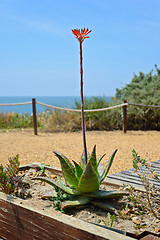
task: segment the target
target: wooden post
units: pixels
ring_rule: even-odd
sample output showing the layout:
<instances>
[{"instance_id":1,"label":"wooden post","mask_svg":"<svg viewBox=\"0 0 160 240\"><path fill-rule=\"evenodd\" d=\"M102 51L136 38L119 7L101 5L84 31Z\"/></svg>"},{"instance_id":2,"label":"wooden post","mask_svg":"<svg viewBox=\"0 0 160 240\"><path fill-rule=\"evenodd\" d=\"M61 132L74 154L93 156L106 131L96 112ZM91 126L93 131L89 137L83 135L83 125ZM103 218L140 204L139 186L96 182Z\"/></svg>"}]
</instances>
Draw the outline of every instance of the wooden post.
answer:
<instances>
[{"instance_id":1,"label":"wooden post","mask_svg":"<svg viewBox=\"0 0 160 240\"><path fill-rule=\"evenodd\" d=\"M36 110L36 102L34 97L32 100L32 105L33 115L33 119L34 131L34 135L37 135L37 123Z\"/></svg>"},{"instance_id":2,"label":"wooden post","mask_svg":"<svg viewBox=\"0 0 160 240\"><path fill-rule=\"evenodd\" d=\"M122 108L122 112L123 126L123 132L126 133L127 131L127 106L123 106ZM127 103L127 100L124 100L124 103Z\"/></svg>"}]
</instances>

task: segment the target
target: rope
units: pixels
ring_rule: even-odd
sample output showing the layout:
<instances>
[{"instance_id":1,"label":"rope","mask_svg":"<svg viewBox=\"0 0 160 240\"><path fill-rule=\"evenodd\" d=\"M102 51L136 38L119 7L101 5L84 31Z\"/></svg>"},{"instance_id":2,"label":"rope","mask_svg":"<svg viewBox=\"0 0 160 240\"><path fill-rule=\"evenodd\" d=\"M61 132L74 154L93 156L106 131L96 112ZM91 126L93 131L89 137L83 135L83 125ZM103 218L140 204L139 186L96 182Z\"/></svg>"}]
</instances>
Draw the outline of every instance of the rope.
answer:
<instances>
[{"instance_id":1,"label":"rope","mask_svg":"<svg viewBox=\"0 0 160 240\"><path fill-rule=\"evenodd\" d=\"M72 109L59 107L46 104L40 102L36 102L37 104L51 108L56 109L68 111L77 112L81 112L81 110L77 109ZM128 104L129 103L125 103L111 107L104 108L98 109L83 110L85 111L83 112L93 112L104 111L120 107L127 106Z\"/></svg>"},{"instance_id":2,"label":"rope","mask_svg":"<svg viewBox=\"0 0 160 240\"><path fill-rule=\"evenodd\" d=\"M148 105L138 104L132 103L128 103L128 105L138 106L145 107L158 108L160 108L160 105L155 105L157 106L152 105Z\"/></svg>"},{"instance_id":3,"label":"rope","mask_svg":"<svg viewBox=\"0 0 160 240\"><path fill-rule=\"evenodd\" d=\"M108 110L117 108L130 105L144 107L156 108L160 108L160 105L155 106L153 105L145 105L141 104L129 103L122 103L124 104L117 105L110 107L105 108L97 109L84 110L84 112L95 112L106 111ZM61 110L75 112L81 112L81 110L77 109L72 109L60 107L54 106L39 102L37 102L35 103L49 108ZM0 106L14 106L23 105L32 104L32 102L26 102L22 103L14 103L0 104Z\"/></svg>"},{"instance_id":4,"label":"rope","mask_svg":"<svg viewBox=\"0 0 160 240\"><path fill-rule=\"evenodd\" d=\"M0 104L0 106L10 106L23 105L32 104L32 102L26 102L24 103L12 103L4 104Z\"/></svg>"}]
</instances>

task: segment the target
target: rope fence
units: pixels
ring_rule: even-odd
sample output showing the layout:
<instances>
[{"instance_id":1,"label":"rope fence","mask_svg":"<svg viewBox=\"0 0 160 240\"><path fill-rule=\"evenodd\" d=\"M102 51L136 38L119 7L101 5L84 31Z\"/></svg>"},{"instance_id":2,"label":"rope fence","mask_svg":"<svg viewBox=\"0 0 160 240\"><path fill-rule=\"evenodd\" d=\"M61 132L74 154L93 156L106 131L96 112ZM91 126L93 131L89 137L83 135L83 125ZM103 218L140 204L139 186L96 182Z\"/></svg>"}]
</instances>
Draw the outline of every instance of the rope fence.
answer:
<instances>
[{"instance_id":1,"label":"rope fence","mask_svg":"<svg viewBox=\"0 0 160 240\"><path fill-rule=\"evenodd\" d=\"M84 112L95 112L104 111L117 108L120 107L126 106L129 104L127 103L122 103L124 104L117 105L110 107L98 109L94 109L84 110ZM40 102L36 102L37 104L48 107L54 109L62 110L66 111L77 112L81 112L81 110L77 109L72 109L59 107L45 104Z\"/></svg>"},{"instance_id":2,"label":"rope fence","mask_svg":"<svg viewBox=\"0 0 160 240\"><path fill-rule=\"evenodd\" d=\"M160 105L154 105L156 106L152 105L148 105L138 104L132 103L128 103L128 105L138 106L143 107L156 108L160 108Z\"/></svg>"},{"instance_id":3,"label":"rope fence","mask_svg":"<svg viewBox=\"0 0 160 240\"><path fill-rule=\"evenodd\" d=\"M0 106L14 106L23 105L32 104L32 102L25 102L23 103L10 103L4 104L0 104Z\"/></svg>"},{"instance_id":4,"label":"rope fence","mask_svg":"<svg viewBox=\"0 0 160 240\"><path fill-rule=\"evenodd\" d=\"M81 112L81 110L79 109L74 109L59 107L39 102L36 102L36 99L34 98L33 97L32 101L28 102L18 103L14 103L0 104L0 106L14 106L23 105L32 104L33 120L34 134L37 135L37 119L36 108L36 104L38 104L44 106L48 108L65 111L76 112ZM122 115L123 123L122 128L124 133L128 132L127 131L127 108L129 105L143 107L156 108L160 108L160 105L146 105L140 104L130 103L125 100L124 99L124 103L117 105L105 108L97 109L90 109L86 110L85 108L84 112L96 112L105 111L117 108L121 108L122 110Z\"/></svg>"}]
</instances>

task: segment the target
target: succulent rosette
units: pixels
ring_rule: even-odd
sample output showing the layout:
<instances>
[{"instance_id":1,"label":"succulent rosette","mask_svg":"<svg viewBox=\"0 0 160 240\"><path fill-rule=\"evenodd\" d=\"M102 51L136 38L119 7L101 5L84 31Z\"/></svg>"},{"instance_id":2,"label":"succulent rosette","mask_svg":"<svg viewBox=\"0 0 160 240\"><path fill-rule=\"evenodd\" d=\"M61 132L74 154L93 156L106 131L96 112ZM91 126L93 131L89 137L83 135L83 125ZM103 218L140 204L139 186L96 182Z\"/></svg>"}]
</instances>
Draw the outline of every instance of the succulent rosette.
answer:
<instances>
[{"instance_id":1,"label":"succulent rosette","mask_svg":"<svg viewBox=\"0 0 160 240\"><path fill-rule=\"evenodd\" d=\"M73 207L79 205L84 205L90 202L102 208L108 209L108 204L104 203L96 202L96 199L100 199L113 198L121 196L126 195L126 193L122 191L107 191L100 189L100 185L106 177L110 169L116 153L117 149L113 152L106 166L102 171L98 171L101 161L105 155L105 154L97 160L96 153L96 147L95 145L91 154L87 153L88 162L85 166L84 155L83 153L79 164L73 160L73 163L70 162L69 159L59 152L55 151L53 152L58 158L60 162L63 175L66 183L59 182L48 178L42 177L36 177L32 180L40 180L45 182L53 186L56 190L61 189L63 193L72 196L72 198L66 198L61 204L61 209ZM43 198L51 198L55 196L47 193Z\"/></svg>"}]
</instances>

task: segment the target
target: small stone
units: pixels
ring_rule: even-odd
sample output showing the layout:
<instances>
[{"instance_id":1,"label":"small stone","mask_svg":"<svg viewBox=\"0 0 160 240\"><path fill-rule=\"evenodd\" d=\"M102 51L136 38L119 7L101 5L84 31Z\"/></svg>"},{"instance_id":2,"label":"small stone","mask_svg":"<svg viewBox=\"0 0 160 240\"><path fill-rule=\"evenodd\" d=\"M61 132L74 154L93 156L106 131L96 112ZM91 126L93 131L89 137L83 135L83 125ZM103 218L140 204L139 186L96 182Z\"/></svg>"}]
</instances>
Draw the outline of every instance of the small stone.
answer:
<instances>
[{"instance_id":1,"label":"small stone","mask_svg":"<svg viewBox=\"0 0 160 240\"><path fill-rule=\"evenodd\" d=\"M32 172L33 177L34 177L38 174L36 172Z\"/></svg>"},{"instance_id":2,"label":"small stone","mask_svg":"<svg viewBox=\"0 0 160 240\"><path fill-rule=\"evenodd\" d=\"M132 222L138 225L140 225L140 221L139 221L138 217L133 217L132 220Z\"/></svg>"},{"instance_id":3,"label":"small stone","mask_svg":"<svg viewBox=\"0 0 160 240\"><path fill-rule=\"evenodd\" d=\"M132 210L128 208L127 209L125 215L126 213L126 215L130 213L131 213Z\"/></svg>"},{"instance_id":4,"label":"small stone","mask_svg":"<svg viewBox=\"0 0 160 240\"><path fill-rule=\"evenodd\" d=\"M55 174L51 174L51 177L52 179L56 179L57 177Z\"/></svg>"},{"instance_id":5,"label":"small stone","mask_svg":"<svg viewBox=\"0 0 160 240\"><path fill-rule=\"evenodd\" d=\"M88 221L89 219L90 218L85 218L84 221Z\"/></svg>"},{"instance_id":6,"label":"small stone","mask_svg":"<svg viewBox=\"0 0 160 240\"><path fill-rule=\"evenodd\" d=\"M140 226L144 226L148 225L144 222L140 223Z\"/></svg>"},{"instance_id":7,"label":"small stone","mask_svg":"<svg viewBox=\"0 0 160 240\"><path fill-rule=\"evenodd\" d=\"M106 225L104 221L100 221L99 225L105 226Z\"/></svg>"},{"instance_id":8,"label":"small stone","mask_svg":"<svg viewBox=\"0 0 160 240\"><path fill-rule=\"evenodd\" d=\"M29 172L29 174L33 176L34 175L35 177L36 171L37 170L31 169L27 172Z\"/></svg>"},{"instance_id":9,"label":"small stone","mask_svg":"<svg viewBox=\"0 0 160 240\"><path fill-rule=\"evenodd\" d=\"M45 182L41 182L41 185L44 186L45 186Z\"/></svg>"},{"instance_id":10,"label":"small stone","mask_svg":"<svg viewBox=\"0 0 160 240\"><path fill-rule=\"evenodd\" d=\"M155 222L158 223L160 222L160 219L156 219Z\"/></svg>"},{"instance_id":11,"label":"small stone","mask_svg":"<svg viewBox=\"0 0 160 240\"><path fill-rule=\"evenodd\" d=\"M22 191L19 187L18 192L19 197Z\"/></svg>"},{"instance_id":12,"label":"small stone","mask_svg":"<svg viewBox=\"0 0 160 240\"><path fill-rule=\"evenodd\" d=\"M160 232L160 227L155 227L155 231L156 233Z\"/></svg>"}]
</instances>

